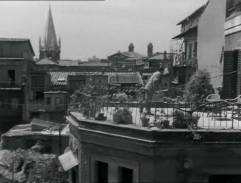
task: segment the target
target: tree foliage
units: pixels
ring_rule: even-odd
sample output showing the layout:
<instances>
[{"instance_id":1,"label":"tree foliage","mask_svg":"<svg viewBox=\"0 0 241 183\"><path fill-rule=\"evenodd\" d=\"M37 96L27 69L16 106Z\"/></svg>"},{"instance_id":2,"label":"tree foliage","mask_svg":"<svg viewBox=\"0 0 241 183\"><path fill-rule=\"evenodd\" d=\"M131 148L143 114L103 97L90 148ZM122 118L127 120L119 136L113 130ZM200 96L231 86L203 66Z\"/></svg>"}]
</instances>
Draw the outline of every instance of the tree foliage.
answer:
<instances>
[{"instance_id":1,"label":"tree foliage","mask_svg":"<svg viewBox=\"0 0 241 183\"><path fill-rule=\"evenodd\" d=\"M213 88L210 82L210 75L207 71L203 70L199 70L192 76L190 80L187 84L185 90L185 99L189 102L193 104L196 106L200 104L200 102L204 101L204 100L208 95L213 93Z\"/></svg>"},{"instance_id":2,"label":"tree foliage","mask_svg":"<svg viewBox=\"0 0 241 183\"><path fill-rule=\"evenodd\" d=\"M93 82L93 78L89 78L87 83L86 84L83 88L78 90L74 92L70 98L69 111L77 111L81 113L85 116L89 118L90 117L95 117L96 114L99 113L101 108L107 100L108 96L102 94L107 92L107 88L105 88L103 87L101 91L99 87L98 89Z\"/></svg>"}]
</instances>

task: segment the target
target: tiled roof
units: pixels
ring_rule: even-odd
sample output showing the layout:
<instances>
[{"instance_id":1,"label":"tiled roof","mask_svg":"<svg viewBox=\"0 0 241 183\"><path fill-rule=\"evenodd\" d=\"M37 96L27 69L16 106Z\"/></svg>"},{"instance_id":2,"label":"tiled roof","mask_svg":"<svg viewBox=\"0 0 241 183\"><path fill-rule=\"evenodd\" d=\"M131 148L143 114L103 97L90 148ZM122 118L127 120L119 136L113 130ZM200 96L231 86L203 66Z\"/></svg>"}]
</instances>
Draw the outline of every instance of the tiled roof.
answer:
<instances>
[{"instance_id":1,"label":"tiled roof","mask_svg":"<svg viewBox=\"0 0 241 183\"><path fill-rule=\"evenodd\" d=\"M164 53L158 53L153 56L147 59L152 60L164 60ZM171 54L172 53L166 53L166 57L169 58L170 58Z\"/></svg>"},{"instance_id":2,"label":"tiled roof","mask_svg":"<svg viewBox=\"0 0 241 183\"><path fill-rule=\"evenodd\" d=\"M83 62L79 65L82 66L100 66L101 68L101 66L105 67L109 65L108 63L98 62Z\"/></svg>"},{"instance_id":3,"label":"tiled roof","mask_svg":"<svg viewBox=\"0 0 241 183\"><path fill-rule=\"evenodd\" d=\"M53 61L48 58L43 58L45 59L42 59L36 62L36 64L41 65L59 65L57 63Z\"/></svg>"},{"instance_id":4,"label":"tiled roof","mask_svg":"<svg viewBox=\"0 0 241 183\"><path fill-rule=\"evenodd\" d=\"M102 67L100 66L107 67L108 65L108 63L96 62L85 62L78 60L59 60L58 63L58 65L63 66L91 66L89 67L93 66L94 67L98 66Z\"/></svg>"},{"instance_id":5,"label":"tiled roof","mask_svg":"<svg viewBox=\"0 0 241 183\"><path fill-rule=\"evenodd\" d=\"M111 84L133 84L131 83L136 84L140 84L142 85L143 83L140 73L109 73L108 83Z\"/></svg>"},{"instance_id":6,"label":"tiled roof","mask_svg":"<svg viewBox=\"0 0 241 183\"><path fill-rule=\"evenodd\" d=\"M107 75L109 84L132 84L130 83L139 84L143 84L143 82L140 73L129 72L125 73L119 72L107 72L103 74L106 75ZM86 72L49 72L51 80L51 84L54 86L66 86L68 81L68 76L89 75L99 75L103 73L99 72L90 72L92 73Z\"/></svg>"},{"instance_id":7,"label":"tiled roof","mask_svg":"<svg viewBox=\"0 0 241 183\"><path fill-rule=\"evenodd\" d=\"M135 52L122 52L123 55L129 57L130 58L141 59L145 57L145 56L139 53Z\"/></svg>"},{"instance_id":8,"label":"tiled roof","mask_svg":"<svg viewBox=\"0 0 241 183\"><path fill-rule=\"evenodd\" d=\"M74 75L77 73L73 72L49 72L50 76L51 84L57 86L61 85L62 86L67 85L67 79L69 75Z\"/></svg>"},{"instance_id":9,"label":"tiled roof","mask_svg":"<svg viewBox=\"0 0 241 183\"><path fill-rule=\"evenodd\" d=\"M50 80L52 85L55 86L65 86L67 85L68 77L69 76L87 75L98 75L103 73L100 72L49 72L50 76Z\"/></svg>"},{"instance_id":10,"label":"tiled roof","mask_svg":"<svg viewBox=\"0 0 241 183\"><path fill-rule=\"evenodd\" d=\"M110 56L108 57L110 57L120 54L126 57L127 57L128 60L132 60L141 59L145 57L145 56L139 53L135 52L130 52L127 51L123 52L118 52Z\"/></svg>"}]
</instances>

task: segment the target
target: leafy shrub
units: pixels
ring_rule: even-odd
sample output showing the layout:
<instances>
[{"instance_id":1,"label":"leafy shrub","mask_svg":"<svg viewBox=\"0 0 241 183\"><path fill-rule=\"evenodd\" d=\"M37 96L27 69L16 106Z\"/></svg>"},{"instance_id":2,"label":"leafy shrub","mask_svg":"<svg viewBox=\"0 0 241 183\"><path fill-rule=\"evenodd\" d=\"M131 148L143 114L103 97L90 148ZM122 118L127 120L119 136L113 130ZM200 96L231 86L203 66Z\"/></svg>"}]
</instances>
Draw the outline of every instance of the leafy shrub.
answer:
<instances>
[{"instance_id":1,"label":"leafy shrub","mask_svg":"<svg viewBox=\"0 0 241 183\"><path fill-rule=\"evenodd\" d=\"M185 90L185 98L188 102L192 103L196 107L201 104L199 103L203 101L208 95L213 93L214 90L210 82L210 75L207 71L203 70L199 70L192 76L190 80L187 84Z\"/></svg>"},{"instance_id":2,"label":"leafy shrub","mask_svg":"<svg viewBox=\"0 0 241 183\"><path fill-rule=\"evenodd\" d=\"M197 127L198 119L199 121L199 116L192 115L188 113L186 113L179 111L175 111L173 115L174 116L173 125L174 128L183 129L184 129L188 128L189 124L191 127Z\"/></svg>"},{"instance_id":3,"label":"leafy shrub","mask_svg":"<svg viewBox=\"0 0 241 183\"><path fill-rule=\"evenodd\" d=\"M113 121L118 124L132 124L132 115L130 111L126 108L122 108L124 109L118 109L113 115Z\"/></svg>"},{"instance_id":4,"label":"leafy shrub","mask_svg":"<svg viewBox=\"0 0 241 183\"><path fill-rule=\"evenodd\" d=\"M140 118L141 120L142 126L145 127L149 127L149 123L150 119L147 117L145 113L142 113Z\"/></svg>"},{"instance_id":5,"label":"leafy shrub","mask_svg":"<svg viewBox=\"0 0 241 183\"><path fill-rule=\"evenodd\" d=\"M168 120L160 120L162 121L158 121L158 122L154 124L157 128L164 129L169 129L170 127L170 121Z\"/></svg>"},{"instance_id":6,"label":"leafy shrub","mask_svg":"<svg viewBox=\"0 0 241 183\"><path fill-rule=\"evenodd\" d=\"M170 121L168 120L162 120L161 123L161 127L165 129L170 128Z\"/></svg>"}]
</instances>

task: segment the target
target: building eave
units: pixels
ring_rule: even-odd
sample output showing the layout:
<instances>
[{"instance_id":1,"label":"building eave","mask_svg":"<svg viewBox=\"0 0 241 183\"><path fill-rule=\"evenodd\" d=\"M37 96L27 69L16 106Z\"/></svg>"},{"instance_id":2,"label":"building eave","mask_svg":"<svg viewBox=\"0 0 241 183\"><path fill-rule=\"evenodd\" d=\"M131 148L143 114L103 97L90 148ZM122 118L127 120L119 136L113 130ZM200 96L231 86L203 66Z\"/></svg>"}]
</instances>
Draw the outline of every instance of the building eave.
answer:
<instances>
[{"instance_id":1,"label":"building eave","mask_svg":"<svg viewBox=\"0 0 241 183\"><path fill-rule=\"evenodd\" d=\"M183 32L172 38L173 39L178 39L182 38L186 35L194 32L197 31L198 27L196 26L194 27L193 27L184 32Z\"/></svg>"}]
</instances>

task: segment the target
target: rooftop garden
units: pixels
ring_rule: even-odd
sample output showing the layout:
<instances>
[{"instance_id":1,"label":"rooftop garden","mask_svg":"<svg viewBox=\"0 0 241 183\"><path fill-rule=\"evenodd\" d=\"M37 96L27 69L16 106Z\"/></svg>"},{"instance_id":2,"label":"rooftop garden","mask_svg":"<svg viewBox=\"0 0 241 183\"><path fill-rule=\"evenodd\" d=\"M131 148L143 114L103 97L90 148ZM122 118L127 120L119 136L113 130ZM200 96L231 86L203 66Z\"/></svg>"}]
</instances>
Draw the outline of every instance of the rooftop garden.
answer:
<instances>
[{"instance_id":1,"label":"rooftop garden","mask_svg":"<svg viewBox=\"0 0 241 183\"><path fill-rule=\"evenodd\" d=\"M172 99L160 94L162 100L158 101L152 101L148 103L143 99L143 90L140 88L136 93L137 99L135 100L131 99L126 93L121 92L110 95L107 91L107 95L99 95L95 91L94 87L90 84L85 87L82 91L76 91L72 96L69 108L69 112L79 112L84 119L89 119L117 124L134 125L140 127L147 128L170 129L241 129L241 116L240 109L241 105L239 97L231 100L222 100L218 94L213 94L214 91L210 82L210 77L208 73L204 71L198 71L190 80L185 87L184 96ZM150 112L146 111L148 104L150 108Z\"/></svg>"}]
</instances>

